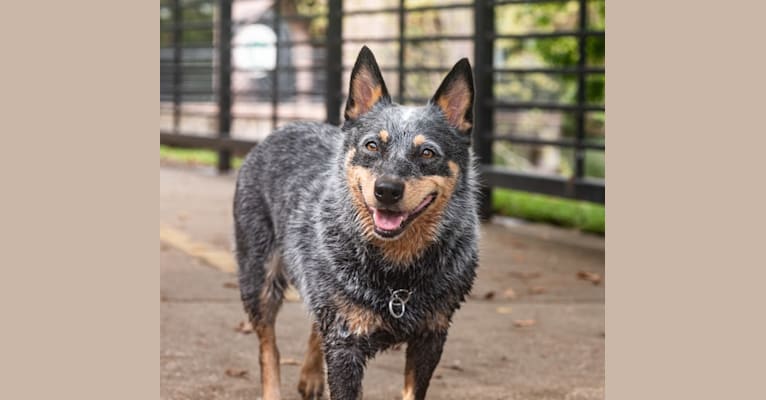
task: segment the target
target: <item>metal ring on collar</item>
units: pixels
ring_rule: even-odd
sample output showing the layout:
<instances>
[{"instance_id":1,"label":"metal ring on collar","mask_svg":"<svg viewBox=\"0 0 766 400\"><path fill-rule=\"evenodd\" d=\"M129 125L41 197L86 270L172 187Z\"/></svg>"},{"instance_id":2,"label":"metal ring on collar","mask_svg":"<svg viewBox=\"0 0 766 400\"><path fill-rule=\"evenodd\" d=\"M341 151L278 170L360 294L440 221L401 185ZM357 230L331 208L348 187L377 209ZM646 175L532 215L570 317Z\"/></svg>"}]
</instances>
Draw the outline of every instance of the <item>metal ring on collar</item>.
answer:
<instances>
[{"instance_id":1,"label":"metal ring on collar","mask_svg":"<svg viewBox=\"0 0 766 400\"><path fill-rule=\"evenodd\" d=\"M404 315L406 308L405 303L407 302L397 298L392 298L389 302L388 307L389 305L389 311L391 315L395 318L399 319L400 318ZM397 307L401 307L399 312L394 311L394 307L395 303Z\"/></svg>"}]
</instances>

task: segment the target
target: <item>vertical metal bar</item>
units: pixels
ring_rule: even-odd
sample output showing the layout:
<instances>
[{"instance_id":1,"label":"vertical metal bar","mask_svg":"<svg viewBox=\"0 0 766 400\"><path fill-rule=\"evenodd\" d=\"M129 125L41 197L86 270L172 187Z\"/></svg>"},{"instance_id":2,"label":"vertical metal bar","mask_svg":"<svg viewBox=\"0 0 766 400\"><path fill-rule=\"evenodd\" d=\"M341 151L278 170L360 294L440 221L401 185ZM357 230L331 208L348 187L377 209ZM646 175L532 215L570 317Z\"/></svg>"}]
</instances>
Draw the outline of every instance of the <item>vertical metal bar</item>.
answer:
<instances>
[{"instance_id":1,"label":"vertical metal bar","mask_svg":"<svg viewBox=\"0 0 766 400\"><path fill-rule=\"evenodd\" d=\"M492 165L492 142L491 135L494 128L494 109L489 105L494 96L493 89L494 78L493 65L494 41L493 37L495 32L495 13L494 6L491 1L483 0L477 0L474 4L474 23L475 31L474 46L475 102L473 134L473 145L474 153L479 162L480 166ZM481 218L485 220L490 218L492 213L492 189L488 186L484 186L481 191L480 214Z\"/></svg>"},{"instance_id":2,"label":"vertical metal bar","mask_svg":"<svg viewBox=\"0 0 766 400\"><path fill-rule=\"evenodd\" d=\"M342 39L343 5L342 0L328 0L328 23L326 43L326 90L325 97L326 117L327 123L334 125L341 125L341 104L342 100L341 96L342 90Z\"/></svg>"},{"instance_id":3,"label":"vertical metal bar","mask_svg":"<svg viewBox=\"0 0 766 400\"><path fill-rule=\"evenodd\" d=\"M218 136L222 139L230 138L231 118L231 54L232 0L219 0L218 25L218 111ZM231 167L231 154L229 150L220 150L218 153L218 171L223 173L229 171Z\"/></svg>"},{"instance_id":4,"label":"vertical metal bar","mask_svg":"<svg viewBox=\"0 0 766 400\"><path fill-rule=\"evenodd\" d=\"M398 9L399 21L399 41L398 64L398 102L403 103L405 88L405 76L404 67L405 49L406 43L404 34L406 27L406 19L405 0L400 0Z\"/></svg>"},{"instance_id":5,"label":"vertical metal bar","mask_svg":"<svg viewBox=\"0 0 766 400\"><path fill-rule=\"evenodd\" d=\"M577 89L577 100L578 108L576 116L576 134L574 155L575 159L575 178L579 180L584 177L585 171L585 150L583 146L585 137L585 114L584 107L586 103L586 76L585 72L586 62L586 38L584 33L587 29L587 0L579 0L578 48L579 54L578 60Z\"/></svg>"},{"instance_id":6,"label":"vertical metal bar","mask_svg":"<svg viewBox=\"0 0 766 400\"><path fill-rule=\"evenodd\" d=\"M182 66L182 24L183 20L181 2L180 0L173 0L172 6L173 8L173 33L172 37L173 45L173 80L172 84L173 106L173 132L178 134L180 129L181 107Z\"/></svg>"},{"instance_id":7,"label":"vertical metal bar","mask_svg":"<svg viewBox=\"0 0 766 400\"><path fill-rule=\"evenodd\" d=\"M275 67L272 73L272 84L271 103L272 109L271 114L272 130L276 129L278 122L279 94L279 71L281 51L281 36L280 32L281 22L281 0L274 0L274 8L272 24L272 28L276 35L276 41L275 45L276 55L276 62Z\"/></svg>"}]
</instances>

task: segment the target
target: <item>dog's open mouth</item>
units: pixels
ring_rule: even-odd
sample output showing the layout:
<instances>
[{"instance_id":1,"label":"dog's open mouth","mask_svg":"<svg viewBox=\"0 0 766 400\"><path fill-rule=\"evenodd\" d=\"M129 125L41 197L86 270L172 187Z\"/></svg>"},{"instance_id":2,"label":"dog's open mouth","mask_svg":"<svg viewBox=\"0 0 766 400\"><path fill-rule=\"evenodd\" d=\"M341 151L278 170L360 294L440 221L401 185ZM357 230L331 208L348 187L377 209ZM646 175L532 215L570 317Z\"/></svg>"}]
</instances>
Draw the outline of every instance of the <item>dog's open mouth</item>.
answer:
<instances>
[{"instance_id":1,"label":"dog's open mouth","mask_svg":"<svg viewBox=\"0 0 766 400\"><path fill-rule=\"evenodd\" d=\"M409 223L424 211L427 207L431 205L436 197L436 193L432 193L426 196L416 208L409 212L401 212L370 207L374 223L374 229L375 233L384 238L393 238L402 233Z\"/></svg>"}]
</instances>

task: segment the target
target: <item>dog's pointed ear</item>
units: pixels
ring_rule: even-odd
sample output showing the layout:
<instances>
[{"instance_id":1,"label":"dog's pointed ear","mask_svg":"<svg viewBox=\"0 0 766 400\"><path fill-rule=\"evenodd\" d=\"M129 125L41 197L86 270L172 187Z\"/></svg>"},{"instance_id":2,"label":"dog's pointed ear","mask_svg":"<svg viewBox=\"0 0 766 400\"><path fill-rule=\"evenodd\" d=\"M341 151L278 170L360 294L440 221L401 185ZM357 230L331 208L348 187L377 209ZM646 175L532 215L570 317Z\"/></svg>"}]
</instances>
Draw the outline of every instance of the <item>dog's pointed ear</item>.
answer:
<instances>
[{"instance_id":1,"label":"dog's pointed ear","mask_svg":"<svg viewBox=\"0 0 766 400\"><path fill-rule=\"evenodd\" d=\"M472 70L468 59L464 58L458 61L443 81L430 102L440 108L449 124L457 129L461 134L470 135L473 122L474 87Z\"/></svg>"},{"instance_id":2,"label":"dog's pointed ear","mask_svg":"<svg viewBox=\"0 0 766 400\"><path fill-rule=\"evenodd\" d=\"M351 73L349 94L344 115L347 120L354 120L370 110L379 102L391 104L391 99L389 95L378 65L372 52L366 45L361 50Z\"/></svg>"}]
</instances>

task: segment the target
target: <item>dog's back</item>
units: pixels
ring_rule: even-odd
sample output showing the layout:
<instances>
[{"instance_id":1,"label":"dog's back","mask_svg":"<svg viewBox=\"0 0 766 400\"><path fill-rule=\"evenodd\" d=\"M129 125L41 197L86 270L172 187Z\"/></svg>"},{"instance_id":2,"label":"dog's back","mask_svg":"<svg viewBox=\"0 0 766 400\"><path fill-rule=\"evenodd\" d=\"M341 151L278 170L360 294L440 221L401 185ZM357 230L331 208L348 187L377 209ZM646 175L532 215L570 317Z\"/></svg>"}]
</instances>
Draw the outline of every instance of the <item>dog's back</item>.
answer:
<instances>
[{"instance_id":1,"label":"dog's back","mask_svg":"<svg viewBox=\"0 0 766 400\"><path fill-rule=\"evenodd\" d=\"M276 232L283 233L283 224L302 199L311 195L312 184L326 174L335 154L339 151L342 140L341 130L337 127L326 124L302 122L289 124L276 130L246 156L238 174L235 198L235 223L241 227L255 214L267 212L271 218L270 225ZM251 228L263 228L249 224ZM240 232L246 236L248 232Z\"/></svg>"}]
</instances>

